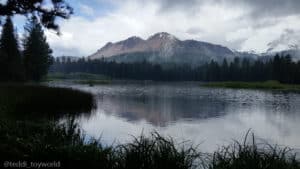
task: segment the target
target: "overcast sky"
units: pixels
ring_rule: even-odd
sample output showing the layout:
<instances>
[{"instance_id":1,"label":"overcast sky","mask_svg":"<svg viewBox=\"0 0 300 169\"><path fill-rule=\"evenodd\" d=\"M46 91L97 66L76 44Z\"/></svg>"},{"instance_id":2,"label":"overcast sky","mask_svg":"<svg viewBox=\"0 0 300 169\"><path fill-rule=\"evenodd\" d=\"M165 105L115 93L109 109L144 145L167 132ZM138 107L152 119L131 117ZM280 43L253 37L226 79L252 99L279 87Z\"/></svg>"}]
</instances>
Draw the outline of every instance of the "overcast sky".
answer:
<instances>
[{"instance_id":1,"label":"overcast sky","mask_svg":"<svg viewBox=\"0 0 300 169\"><path fill-rule=\"evenodd\" d=\"M115 42L135 35L144 38L158 32L167 32L176 36L180 39L192 39L214 43L223 45L235 50L248 51L264 52L270 47L275 47L281 43L290 43L298 45L300 40L300 0L67 0L75 10L75 14L71 19L60 22L62 36L58 36L54 33L48 30L46 33L51 46L54 50L54 55L88 56L103 46L107 42Z\"/></svg>"}]
</instances>

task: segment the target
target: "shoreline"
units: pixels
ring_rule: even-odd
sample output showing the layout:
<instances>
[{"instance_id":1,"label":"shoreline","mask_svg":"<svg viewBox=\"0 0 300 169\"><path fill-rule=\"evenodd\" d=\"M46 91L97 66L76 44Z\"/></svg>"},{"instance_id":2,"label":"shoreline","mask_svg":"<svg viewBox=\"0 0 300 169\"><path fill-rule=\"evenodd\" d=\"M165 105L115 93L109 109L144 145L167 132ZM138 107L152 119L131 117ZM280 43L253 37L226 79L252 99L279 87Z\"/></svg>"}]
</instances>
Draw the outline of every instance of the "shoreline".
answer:
<instances>
[{"instance_id":1,"label":"shoreline","mask_svg":"<svg viewBox=\"0 0 300 169\"><path fill-rule=\"evenodd\" d=\"M252 89L259 90L278 91L283 91L296 92L300 92L300 85L298 84L284 84L277 81L273 81L255 82L247 82L237 81L235 82L231 81L227 81L225 82L209 82L203 85L202 86L210 88L220 88L239 89Z\"/></svg>"}]
</instances>

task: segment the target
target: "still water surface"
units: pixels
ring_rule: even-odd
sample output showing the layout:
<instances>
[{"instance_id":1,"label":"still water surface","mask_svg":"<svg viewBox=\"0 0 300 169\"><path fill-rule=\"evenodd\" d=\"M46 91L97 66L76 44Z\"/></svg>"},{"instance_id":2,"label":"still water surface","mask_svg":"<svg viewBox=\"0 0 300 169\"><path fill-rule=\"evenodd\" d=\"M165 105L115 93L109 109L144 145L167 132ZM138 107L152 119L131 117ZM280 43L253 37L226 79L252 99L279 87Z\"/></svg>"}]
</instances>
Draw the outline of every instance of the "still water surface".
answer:
<instances>
[{"instance_id":1,"label":"still water surface","mask_svg":"<svg viewBox=\"0 0 300 169\"><path fill-rule=\"evenodd\" d=\"M58 86L66 86L90 92L95 95L97 102L97 108L89 115L78 116L76 120L85 132L88 137L101 138L102 142L109 144L123 143L131 140L133 136L139 136L141 133L148 134L153 131L157 131L165 136L171 136L178 142L189 140L195 144L200 144L199 146L203 151L210 152L223 145L229 144L233 139L242 140L248 129L251 129L257 137L269 142L277 144L290 146L298 150L300 149L300 94L275 91L223 89L201 87L200 83L137 83L119 84L101 85L90 87L87 85L81 85L61 83L57 83Z\"/></svg>"}]
</instances>

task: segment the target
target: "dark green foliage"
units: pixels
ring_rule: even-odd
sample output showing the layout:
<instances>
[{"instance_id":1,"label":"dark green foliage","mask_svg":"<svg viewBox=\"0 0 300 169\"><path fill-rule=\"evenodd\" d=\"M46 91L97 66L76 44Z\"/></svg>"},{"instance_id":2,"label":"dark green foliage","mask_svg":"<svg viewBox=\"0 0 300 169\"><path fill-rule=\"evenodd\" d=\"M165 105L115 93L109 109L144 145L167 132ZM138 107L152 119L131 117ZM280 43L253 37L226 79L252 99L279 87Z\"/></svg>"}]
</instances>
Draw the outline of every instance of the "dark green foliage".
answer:
<instances>
[{"instance_id":1,"label":"dark green foliage","mask_svg":"<svg viewBox=\"0 0 300 169\"><path fill-rule=\"evenodd\" d=\"M149 138L142 136L136 139L133 143L121 145L103 147L99 141L92 139L86 142L84 136L78 128L72 117L64 126L53 122L39 121L29 122L31 121L19 121L15 122L9 121L0 121L0 162L11 160L46 161L60 161L63 168L94 168L117 169L158 169L162 168L179 169L187 169L196 167L195 163L197 158L199 158L198 153L192 148L178 150L173 142L156 134Z\"/></svg>"},{"instance_id":2,"label":"dark green foliage","mask_svg":"<svg viewBox=\"0 0 300 169\"><path fill-rule=\"evenodd\" d=\"M54 87L50 87L34 85L30 85L2 84L0 87L0 116L4 113L9 115L28 116L34 115L37 116L49 115L50 117L55 115L59 115L63 113L68 113L72 114L86 112L90 112L94 107L94 102L92 94L87 93L71 89L67 89Z\"/></svg>"},{"instance_id":3,"label":"dark green foliage","mask_svg":"<svg viewBox=\"0 0 300 169\"><path fill-rule=\"evenodd\" d=\"M113 61L101 60L86 60L82 59L73 62L69 61L55 61L54 65L50 68L50 72L63 73L81 72L105 75L113 78L124 79L147 80L170 81L249 81L262 81L275 80L284 83L289 83L291 84L300 83L300 61L296 63L292 61L290 55L282 56L276 55L275 57L267 61L235 58L232 62L225 60L220 64L218 62L212 61L197 67L192 67L189 65L176 65L172 64L170 65L166 64L162 65L150 63L145 61L133 63L118 63Z\"/></svg>"},{"instance_id":4,"label":"dark green foliage","mask_svg":"<svg viewBox=\"0 0 300 169\"><path fill-rule=\"evenodd\" d=\"M0 81L18 81L23 79L23 69L21 59L21 55L19 49L18 40L15 32L14 31L14 27L10 17L7 17L1 34L0 43L0 74L1 76Z\"/></svg>"},{"instance_id":5,"label":"dark green foliage","mask_svg":"<svg viewBox=\"0 0 300 169\"><path fill-rule=\"evenodd\" d=\"M47 75L47 80L90 80L94 81L93 80L97 81L104 80L108 80L110 79L106 77L106 76L94 74L84 73L72 73L68 74L60 73L51 73Z\"/></svg>"},{"instance_id":6,"label":"dark green foliage","mask_svg":"<svg viewBox=\"0 0 300 169\"><path fill-rule=\"evenodd\" d=\"M0 81L5 81L9 80L9 75L8 70L9 72L8 65L6 63L8 60L9 59L6 53L2 52L0 48Z\"/></svg>"},{"instance_id":7,"label":"dark green foliage","mask_svg":"<svg viewBox=\"0 0 300 169\"><path fill-rule=\"evenodd\" d=\"M60 125L54 122L38 121L33 122L29 121L19 121L15 122L9 121L0 121L0 137L1 141L0 146L0 161L3 165L3 161L14 161L18 160L35 161L59 161L62 168L102 168L100 167L109 168L113 168L114 156L112 147L104 148L97 140L92 140L88 142L84 142L84 137L72 119L66 125Z\"/></svg>"},{"instance_id":8,"label":"dark green foliage","mask_svg":"<svg viewBox=\"0 0 300 169\"><path fill-rule=\"evenodd\" d=\"M126 169L184 169L188 169L197 168L199 165L198 161L200 157L200 153L198 153L196 149L191 146L185 149L184 147L179 148L175 144L172 139L168 139L161 136L155 132L148 138L143 135L137 138L134 138L134 142L123 145L121 145L119 150L117 151L119 156L118 156L120 160L120 164L119 168Z\"/></svg>"},{"instance_id":9,"label":"dark green foliage","mask_svg":"<svg viewBox=\"0 0 300 169\"><path fill-rule=\"evenodd\" d=\"M247 138L245 142L239 142L235 141L232 145L224 147L212 154L202 154L196 149L189 145L176 144L170 139L165 138L154 132L150 137L141 136L134 139L131 143L112 146L103 146L100 141L92 139L88 142L71 117L65 124L61 125L54 122L38 121L9 121L0 120L0 162L9 160L44 161L59 161L62 168L83 168L126 169L192 169L196 168L211 169L300 169L300 165L295 156L290 149L270 145L266 143L257 143L254 138L250 142Z\"/></svg>"},{"instance_id":10,"label":"dark green foliage","mask_svg":"<svg viewBox=\"0 0 300 169\"><path fill-rule=\"evenodd\" d=\"M248 140L247 135L243 143L235 141L232 145L224 147L217 151L213 154L211 162L209 165L209 169L300 169L300 163L296 159L296 155L291 152L291 149L287 148L281 148L278 146L273 146L265 143L261 144L256 143L254 135L252 135L252 140Z\"/></svg>"},{"instance_id":11,"label":"dark green foliage","mask_svg":"<svg viewBox=\"0 0 300 169\"><path fill-rule=\"evenodd\" d=\"M46 41L43 30L41 26L37 21L37 20L34 16L24 29L27 31L27 36L24 41L24 52L23 50L26 79L29 80L39 81L47 74L49 67L52 63L52 59L51 55L52 51Z\"/></svg>"},{"instance_id":12,"label":"dark green foliage","mask_svg":"<svg viewBox=\"0 0 300 169\"><path fill-rule=\"evenodd\" d=\"M63 0L53 0L49 1L43 0L8 0L4 2L6 3L0 3L0 17L3 16L23 15L27 17L29 16L33 16L38 17L42 24L46 27L52 29L58 30L58 26L55 22L55 21L57 17L65 19L68 19L73 12L73 9ZM52 4L54 8L50 9L46 7L47 3L51 3Z\"/></svg>"},{"instance_id":13,"label":"dark green foliage","mask_svg":"<svg viewBox=\"0 0 300 169\"><path fill-rule=\"evenodd\" d=\"M21 58L21 53L19 49L17 33L14 32L13 24L10 17L6 17L6 22L3 27L0 40L0 81L22 81L27 80L40 81L48 72L49 67L52 63L52 51L46 40L42 27L38 21L37 17L32 17L30 21L25 28L26 32L23 47L24 50ZM0 9L4 6L0 5ZM11 0L7 3L12 2Z\"/></svg>"}]
</instances>

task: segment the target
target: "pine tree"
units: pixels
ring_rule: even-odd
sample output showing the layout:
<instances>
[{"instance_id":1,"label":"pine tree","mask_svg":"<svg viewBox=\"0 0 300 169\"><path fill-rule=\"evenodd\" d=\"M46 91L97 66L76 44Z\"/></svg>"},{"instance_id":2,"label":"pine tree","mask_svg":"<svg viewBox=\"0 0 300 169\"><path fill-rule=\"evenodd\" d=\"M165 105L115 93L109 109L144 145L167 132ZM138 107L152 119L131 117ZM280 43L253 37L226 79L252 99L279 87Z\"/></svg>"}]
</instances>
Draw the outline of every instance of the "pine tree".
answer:
<instances>
[{"instance_id":1,"label":"pine tree","mask_svg":"<svg viewBox=\"0 0 300 169\"><path fill-rule=\"evenodd\" d=\"M22 65L18 42L16 35L14 32L14 27L12 21L10 17L6 17L6 23L4 24L0 40L0 67L1 80L6 81L15 81L22 80Z\"/></svg>"},{"instance_id":2,"label":"pine tree","mask_svg":"<svg viewBox=\"0 0 300 169\"><path fill-rule=\"evenodd\" d=\"M51 58L52 51L49 46L46 40L42 27L37 20L37 18L33 17L26 26L25 29L27 33L26 37L24 40L24 61L26 76L27 80L41 81L42 77L46 75L50 66L52 62L52 56Z\"/></svg>"},{"instance_id":3,"label":"pine tree","mask_svg":"<svg viewBox=\"0 0 300 169\"><path fill-rule=\"evenodd\" d=\"M64 0L10 0L3 0L5 1L0 0L0 17L5 16L23 15L27 17L28 16L33 16L38 17L42 24L47 28L58 30L58 26L56 22L58 17L59 18L67 19L73 14L73 10L71 6ZM48 4L54 6L54 8L47 8ZM0 20L0 25L2 24Z\"/></svg>"},{"instance_id":4,"label":"pine tree","mask_svg":"<svg viewBox=\"0 0 300 169\"><path fill-rule=\"evenodd\" d=\"M0 81L4 81L8 80L8 67L6 63L8 59L7 55L3 52L0 50Z\"/></svg>"},{"instance_id":5,"label":"pine tree","mask_svg":"<svg viewBox=\"0 0 300 169\"><path fill-rule=\"evenodd\" d=\"M221 80L228 80L229 76L228 78L229 74L228 76L229 69L228 71L229 68L228 63L226 59L224 59L221 67Z\"/></svg>"}]
</instances>

